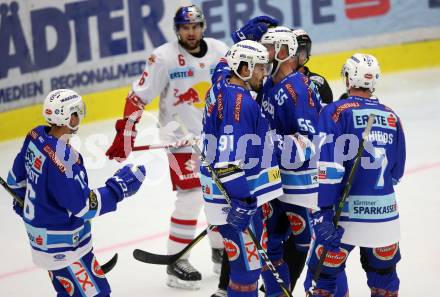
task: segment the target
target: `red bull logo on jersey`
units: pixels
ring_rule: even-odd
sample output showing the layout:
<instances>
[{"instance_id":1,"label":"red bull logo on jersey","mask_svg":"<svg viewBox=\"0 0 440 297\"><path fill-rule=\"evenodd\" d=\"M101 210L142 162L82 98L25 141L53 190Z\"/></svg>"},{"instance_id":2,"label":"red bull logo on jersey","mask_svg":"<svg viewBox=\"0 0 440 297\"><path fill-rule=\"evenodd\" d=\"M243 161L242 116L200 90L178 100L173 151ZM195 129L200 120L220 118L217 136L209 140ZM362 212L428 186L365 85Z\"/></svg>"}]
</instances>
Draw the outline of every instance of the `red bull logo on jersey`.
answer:
<instances>
[{"instance_id":1,"label":"red bull logo on jersey","mask_svg":"<svg viewBox=\"0 0 440 297\"><path fill-rule=\"evenodd\" d=\"M346 249L340 248L338 252L336 252L328 251L325 259L323 264L328 267L340 267L345 261L348 255L348 251ZM318 245L315 250L315 253L318 258L320 258L323 251L323 245Z\"/></svg>"},{"instance_id":2,"label":"red bull logo on jersey","mask_svg":"<svg viewBox=\"0 0 440 297\"><path fill-rule=\"evenodd\" d=\"M189 88L188 90L183 93L179 93L181 92L177 89L174 89L174 95L177 99L177 101L172 105L176 106L180 104L184 104L184 103L188 104L192 105L190 104L196 103L200 101L197 91L193 88Z\"/></svg>"},{"instance_id":3,"label":"red bull logo on jersey","mask_svg":"<svg viewBox=\"0 0 440 297\"><path fill-rule=\"evenodd\" d=\"M306 222L305 222L304 218L297 214L292 212L287 212L287 216L289 220L291 230L294 235L298 235L302 233L304 230L306 226Z\"/></svg>"},{"instance_id":4,"label":"red bull logo on jersey","mask_svg":"<svg viewBox=\"0 0 440 297\"><path fill-rule=\"evenodd\" d=\"M389 246L377 248L374 248L373 251L374 256L379 259L384 261L388 261L394 258L395 254L396 255L399 248L398 243L397 243Z\"/></svg>"}]
</instances>

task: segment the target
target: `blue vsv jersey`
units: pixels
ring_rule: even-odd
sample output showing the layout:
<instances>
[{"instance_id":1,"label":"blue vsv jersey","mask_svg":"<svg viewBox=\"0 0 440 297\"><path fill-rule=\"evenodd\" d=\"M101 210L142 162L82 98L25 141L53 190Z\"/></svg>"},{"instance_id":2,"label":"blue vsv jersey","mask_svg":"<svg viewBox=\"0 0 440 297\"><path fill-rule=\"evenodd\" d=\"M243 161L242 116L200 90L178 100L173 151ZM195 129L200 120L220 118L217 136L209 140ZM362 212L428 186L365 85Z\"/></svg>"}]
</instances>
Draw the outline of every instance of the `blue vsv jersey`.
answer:
<instances>
[{"instance_id":1,"label":"blue vsv jersey","mask_svg":"<svg viewBox=\"0 0 440 297\"><path fill-rule=\"evenodd\" d=\"M32 249L33 260L36 265L48 270L57 270L69 265L89 252L92 248L90 219L107 212L115 210L117 201L116 195L109 192L107 188L92 190L88 187L88 179L81 155L63 141L48 135L49 127L45 126L39 126L29 132L20 151L14 161L13 166L8 176L8 184L20 197L24 198L24 209L14 206L15 211L22 216ZM100 200L103 195L105 199Z\"/></svg>"},{"instance_id":2,"label":"blue vsv jersey","mask_svg":"<svg viewBox=\"0 0 440 297\"><path fill-rule=\"evenodd\" d=\"M349 196L343 210L341 217L341 225L346 229L341 242L368 247L380 247L398 242L400 235L399 217L393 184L397 183L403 175L405 162L405 139L400 119L395 112L374 98L350 97L345 100L330 104L324 108L320 116L319 131L322 137L321 142L322 146L319 163L319 180L320 184L318 201L319 207L326 207L336 205L340 199L350 171L353 165L353 160L370 114L375 114L375 120L370 134L366 143L360 165L357 169Z\"/></svg>"},{"instance_id":3,"label":"blue vsv jersey","mask_svg":"<svg viewBox=\"0 0 440 297\"><path fill-rule=\"evenodd\" d=\"M292 141L288 142L289 136L298 133L307 137L311 141L313 141L313 137L317 132L319 113L321 109L319 94L313 84L306 76L299 72L295 72L287 76L275 85L270 77L265 84L263 92L264 92L261 105L266 118L269 120L271 129L273 129L277 135L278 143L278 157L283 186L284 195L279 199L285 202L311 208L316 208L318 183L316 165L311 166L310 157L304 162L299 162L295 160L297 153L296 147Z\"/></svg>"},{"instance_id":4,"label":"blue vsv jersey","mask_svg":"<svg viewBox=\"0 0 440 297\"><path fill-rule=\"evenodd\" d=\"M221 180L230 197L234 199L244 199L251 196L257 197L259 205L282 195L280 175L274 151L272 140L267 121L262 115L259 105L253 100L249 91L237 85L229 84L224 76L219 76L207 94L206 103L203 120L203 129L202 133L204 154L213 168L224 168L232 164L238 165L243 169L228 178ZM201 181L205 203L205 210L209 223L217 225L226 224L226 216L229 208L226 201L213 181L208 171L201 165Z\"/></svg>"}]
</instances>

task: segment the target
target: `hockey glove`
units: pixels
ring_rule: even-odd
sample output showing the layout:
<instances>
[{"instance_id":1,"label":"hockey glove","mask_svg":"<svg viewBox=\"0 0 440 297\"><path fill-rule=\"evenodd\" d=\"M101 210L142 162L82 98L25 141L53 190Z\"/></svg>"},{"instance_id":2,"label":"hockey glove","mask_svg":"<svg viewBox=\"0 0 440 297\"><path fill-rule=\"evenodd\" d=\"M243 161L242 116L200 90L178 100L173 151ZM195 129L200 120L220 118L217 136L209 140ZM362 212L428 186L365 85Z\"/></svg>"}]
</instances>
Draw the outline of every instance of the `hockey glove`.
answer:
<instances>
[{"instance_id":1,"label":"hockey glove","mask_svg":"<svg viewBox=\"0 0 440 297\"><path fill-rule=\"evenodd\" d=\"M334 252L338 252L342 236L345 230L340 226L336 228L333 222L334 214L333 209L327 208L319 211L315 212L311 215L311 219L313 230L315 234L316 239L315 240L317 245L323 245L326 250Z\"/></svg>"},{"instance_id":2,"label":"hockey glove","mask_svg":"<svg viewBox=\"0 0 440 297\"><path fill-rule=\"evenodd\" d=\"M135 128L136 123L138 123L142 115L143 109L145 104L142 101L134 92L130 92L126 99L126 102L124 110L124 118L117 121L115 126L116 130L116 135L113 142L111 146L106 153L110 160L115 159L120 162L125 160L129 155L133 148L136 135L137 132Z\"/></svg>"},{"instance_id":3,"label":"hockey glove","mask_svg":"<svg viewBox=\"0 0 440 297\"><path fill-rule=\"evenodd\" d=\"M245 200L232 199L231 204L231 208L227 216L226 220L233 228L239 232L243 232L249 225L252 217L256 212L257 208L257 199L254 197L250 197Z\"/></svg>"},{"instance_id":4,"label":"hockey glove","mask_svg":"<svg viewBox=\"0 0 440 297\"><path fill-rule=\"evenodd\" d=\"M248 40L259 41L266 32L269 26L278 26L278 21L268 16L259 16L251 19L241 28L231 33L231 37L235 44L243 40Z\"/></svg>"},{"instance_id":5,"label":"hockey glove","mask_svg":"<svg viewBox=\"0 0 440 297\"><path fill-rule=\"evenodd\" d=\"M130 121L129 118L126 118L117 120L115 125L116 131L116 135L113 142L111 146L106 153L110 160L115 159L118 161L123 161L128 157L131 152L133 148L136 135L137 132L135 128L135 122Z\"/></svg>"},{"instance_id":6,"label":"hockey glove","mask_svg":"<svg viewBox=\"0 0 440 297\"><path fill-rule=\"evenodd\" d=\"M144 166L137 166L135 167L131 164L129 164L120 169L110 178L106 181L106 185L110 188L116 193L118 201L119 202L125 198L134 195L139 189L141 185L144 180L146 171Z\"/></svg>"}]
</instances>

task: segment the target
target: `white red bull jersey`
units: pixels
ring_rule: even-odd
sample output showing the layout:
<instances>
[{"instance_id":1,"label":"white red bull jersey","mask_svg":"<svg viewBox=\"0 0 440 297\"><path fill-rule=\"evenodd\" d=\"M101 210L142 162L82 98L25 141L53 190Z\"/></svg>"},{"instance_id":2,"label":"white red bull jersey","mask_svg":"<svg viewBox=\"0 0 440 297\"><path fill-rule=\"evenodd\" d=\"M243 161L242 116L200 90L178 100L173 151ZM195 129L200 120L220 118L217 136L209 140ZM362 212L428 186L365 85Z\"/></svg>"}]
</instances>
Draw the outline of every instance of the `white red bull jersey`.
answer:
<instances>
[{"instance_id":1,"label":"white red bull jersey","mask_svg":"<svg viewBox=\"0 0 440 297\"><path fill-rule=\"evenodd\" d=\"M182 122L190 132L196 135L200 134L202 126L202 121L203 109L205 105L205 95L211 85L211 76L218 61L222 57L224 57L228 49L227 45L220 41L210 38L203 38L207 45L207 52L203 57L199 58L193 56L184 49L177 41L166 43L154 50L148 58L144 71L141 77L132 84L132 90L145 104L149 104L156 96L160 95L159 110L160 138L165 143L176 141L176 137L181 138L184 134L174 125L168 125L173 119L173 114L178 114Z\"/></svg>"}]
</instances>

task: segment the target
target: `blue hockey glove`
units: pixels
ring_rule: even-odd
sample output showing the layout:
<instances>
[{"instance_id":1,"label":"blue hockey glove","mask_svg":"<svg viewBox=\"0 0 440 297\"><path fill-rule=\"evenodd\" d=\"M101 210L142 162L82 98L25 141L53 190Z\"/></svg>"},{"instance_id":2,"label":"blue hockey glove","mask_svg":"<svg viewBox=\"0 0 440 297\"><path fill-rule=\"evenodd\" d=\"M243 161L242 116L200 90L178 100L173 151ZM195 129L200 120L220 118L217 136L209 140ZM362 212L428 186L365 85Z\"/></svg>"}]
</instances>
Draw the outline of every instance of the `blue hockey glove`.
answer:
<instances>
[{"instance_id":1,"label":"blue hockey glove","mask_svg":"<svg viewBox=\"0 0 440 297\"><path fill-rule=\"evenodd\" d=\"M278 21L268 16L258 16L251 19L241 28L231 33L231 37L235 44L243 40L248 40L259 41L266 32L269 26L278 26Z\"/></svg>"},{"instance_id":2,"label":"blue hockey glove","mask_svg":"<svg viewBox=\"0 0 440 297\"><path fill-rule=\"evenodd\" d=\"M316 244L319 245L319 244L323 245L326 250L334 252L338 252L342 236L344 232L343 228L339 226L336 228L333 222L334 214L333 209L322 209L316 212L311 215L312 225L316 238Z\"/></svg>"},{"instance_id":3,"label":"blue hockey glove","mask_svg":"<svg viewBox=\"0 0 440 297\"><path fill-rule=\"evenodd\" d=\"M135 167L131 164L129 164L120 169L110 178L106 182L106 186L110 187L116 194L119 202L125 198L134 195L139 189L141 185L144 180L146 171L144 166L139 166Z\"/></svg>"},{"instance_id":4,"label":"blue hockey glove","mask_svg":"<svg viewBox=\"0 0 440 297\"><path fill-rule=\"evenodd\" d=\"M255 197L251 197L244 200L232 199L231 205L231 209L228 214L226 220L233 228L240 232L244 231L249 225L252 217L256 212L257 208L257 200Z\"/></svg>"}]
</instances>

